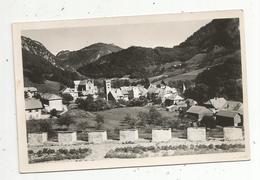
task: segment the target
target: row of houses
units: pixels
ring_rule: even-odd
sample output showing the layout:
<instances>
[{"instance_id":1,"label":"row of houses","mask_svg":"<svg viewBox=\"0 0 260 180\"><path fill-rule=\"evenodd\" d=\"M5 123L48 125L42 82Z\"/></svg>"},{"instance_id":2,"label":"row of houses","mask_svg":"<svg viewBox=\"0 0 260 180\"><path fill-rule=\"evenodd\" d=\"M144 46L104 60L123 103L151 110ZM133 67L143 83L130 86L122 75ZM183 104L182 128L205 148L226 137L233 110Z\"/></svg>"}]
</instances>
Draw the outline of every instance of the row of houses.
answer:
<instances>
[{"instance_id":1,"label":"row of houses","mask_svg":"<svg viewBox=\"0 0 260 180\"><path fill-rule=\"evenodd\" d=\"M121 100L128 101L132 99L137 99L143 97L147 98L148 94L153 94L155 98L160 98L163 104L164 103L169 104L178 102L183 100L184 99L180 96L175 88L172 88L164 84L161 84L160 87L155 86L157 85L152 84L147 88L141 85L131 86L124 86L117 88L112 87L112 81L113 80L109 79L104 80L104 90L98 89L94 84L94 80L92 79L86 79L88 80L74 81L74 88L68 88L70 87L64 88L61 92L61 94L70 94L74 99L75 100L78 98L83 98L87 96L88 95L92 95L95 100L98 96L99 92L104 91L106 98L107 101L112 100L118 101Z\"/></svg>"},{"instance_id":2,"label":"row of houses","mask_svg":"<svg viewBox=\"0 0 260 180\"><path fill-rule=\"evenodd\" d=\"M191 106L186 112L189 116L190 115L195 118L197 122L199 122L205 117L213 117L215 120L216 124L222 126L222 127L233 126L243 126L243 104L242 102L234 101L227 101L226 99L222 98L214 98L209 100L201 105L200 106L196 105Z\"/></svg>"},{"instance_id":3,"label":"row of houses","mask_svg":"<svg viewBox=\"0 0 260 180\"><path fill-rule=\"evenodd\" d=\"M104 80L104 92L106 96L106 100L112 100L117 101L122 100L126 101L143 97L146 98L150 95L161 100L161 104L166 107L166 110L171 111L178 111L181 109L187 109L186 114L193 116L199 123L205 116L212 117L216 120L218 125L225 126L239 126L243 125L243 103L236 101L228 101L224 98L214 98L210 99L201 105L199 106L197 102L191 99L184 100L184 98L180 96L177 90L162 83L158 86L152 84L147 88L141 85L131 86L123 86L119 88L113 88L110 80ZM62 97L53 94L45 93L40 93L40 99L34 98L38 93L36 88L32 87L26 87L25 89L26 97L25 101L26 119L40 119L42 116L42 112L46 113L50 113L51 109L56 109L58 111L64 111L64 106L62 103ZM74 88L66 88L62 90L61 94L70 94L74 99L87 97L85 96L89 95L93 95L94 99L98 97L99 90L94 84L94 79L89 79L85 80L79 81L74 81Z\"/></svg>"},{"instance_id":4,"label":"row of houses","mask_svg":"<svg viewBox=\"0 0 260 180\"><path fill-rule=\"evenodd\" d=\"M25 114L26 120L37 119L42 119L48 117L49 117L50 112L54 109L58 112L60 112L64 111L65 108L62 102L62 97L59 96L54 94L46 93L38 93L37 89L34 87L25 87L24 90L25 94L26 92L25 105ZM39 94L39 98L38 96Z\"/></svg>"}]
</instances>

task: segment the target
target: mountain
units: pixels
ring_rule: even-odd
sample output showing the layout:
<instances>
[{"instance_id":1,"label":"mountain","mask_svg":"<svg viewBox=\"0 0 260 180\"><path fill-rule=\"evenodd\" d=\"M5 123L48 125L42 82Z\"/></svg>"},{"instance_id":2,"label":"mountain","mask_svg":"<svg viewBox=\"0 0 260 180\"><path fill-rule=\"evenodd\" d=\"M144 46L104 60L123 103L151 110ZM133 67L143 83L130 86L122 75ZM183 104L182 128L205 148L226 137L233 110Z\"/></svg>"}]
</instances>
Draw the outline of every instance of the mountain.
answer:
<instances>
[{"instance_id":1,"label":"mountain","mask_svg":"<svg viewBox=\"0 0 260 180\"><path fill-rule=\"evenodd\" d=\"M38 56L42 58L42 60L47 61L54 65L56 64L56 57L48 50L47 49L43 44L37 41L36 41L24 36L21 37L22 41L22 49L25 51L30 52L31 56L32 55Z\"/></svg>"},{"instance_id":2,"label":"mountain","mask_svg":"<svg viewBox=\"0 0 260 180\"><path fill-rule=\"evenodd\" d=\"M57 62L59 65L66 69L77 69L81 67L90 63L92 63L99 59L101 57L105 55L120 51L122 49L121 48L115 45L111 44L100 43L96 43L76 51L71 51L67 50L59 52L56 56Z\"/></svg>"},{"instance_id":3,"label":"mountain","mask_svg":"<svg viewBox=\"0 0 260 180\"><path fill-rule=\"evenodd\" d=\"M63 69L63 68L56 64L57 59L56 58L53 54L46 49L46 47L39 42L23 36L21 37L22 41L22 51L23 65L23 69L24 77L29 81L33 83L44 84L46 80L48 80L55 81L68 86L71 86L72 84L73 79L78 79L79 77L77 73L66 70Z\"/></svg>"},{"instance_id":4,"label":"mountain","mask_svg":"<svg viewBox=\"0 0 260 180\"><path fill-rule=\"evenodd\" d=\"M124 49L120 51L105 55L94 61L77 69L80 73L90 77L98 78L103 77L121 77L125 75L129 75L133 78L152 77L162 75L172 76L204 68L222 64L231 57L236 57L236 54L240 54L239 19L215 19L200 29L179 45L172 48L166 48L162 47L152 48L139 47L135 46Z\"/></svg>"}]
</instances>

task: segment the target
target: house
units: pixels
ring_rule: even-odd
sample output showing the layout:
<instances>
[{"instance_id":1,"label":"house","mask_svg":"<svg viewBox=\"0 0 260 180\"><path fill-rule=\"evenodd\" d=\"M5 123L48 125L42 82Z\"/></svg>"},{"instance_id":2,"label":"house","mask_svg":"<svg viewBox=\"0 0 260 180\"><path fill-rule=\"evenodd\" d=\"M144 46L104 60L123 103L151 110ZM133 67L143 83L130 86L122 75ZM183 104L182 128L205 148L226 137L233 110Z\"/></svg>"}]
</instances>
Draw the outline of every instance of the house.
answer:
<instances>
[{"instance_id":1,"label":"house","mask_svg":"<svg viewBox=\"0 0 260 180\"><path fill-rule=\"evenodd\" d=\"M148 90L143 87L144 86L138 85L137 86L133 86L132 88L133 89L129 91L130 95L130 98L137 99L141 97L147 97Z\"/></svg>"},{"instance_id":2,"label":"house","mask_svg":"<svg viewBox=\"0 0 260 180\"><path fill-rule=\"evenodd\" d=\"M89 95L93 95L98 93L97 85L96 87L94 84L94 80L92 79L86 79L84 80L78 81L74 81L74 90L75 92L79 92L84 96Z\"/></svg>"},{"instance_id":3,"label":"house","mask_svg":"<svg viewBox=\"0 0 260 180\"><path fill-rule=\"evenodd\" d=\"M227 103L226 99L224 98L219 98L215 97L215 98L209 100L204 103L204 106L208 108L213 108L211 109L219 110L225 107Z\"/></svg>"},{"instance_id":4,"label":"house","mask_svg":"<svg viewBox=\"0 0 260 180\"><path fill-rule=\"evenodd\" d=\"M240 113L241 114L243 114L243 103L238 101L227 101L227 103L224 109L231 110L232 111L236 111Z\"/></svg>"},{"instance_id":5,"label":"house","mask_svg":"<svg viewBox=\"0 0 260 180\"><path fill-rule=\"evenodd\" d=\"M172 94L166 94L162 99L162 104L163 102L165 106L175 105L173 104L177 105L177 103L179 103L185 99L183 98L176 93Z\"/></svg>"},{"instance_id":6,"label":"house","mask_svg":"<svg viewBox=\"0 0 260 180\"><path fill-rule=\"evenodd\" d=\"M197 101L196 101L192 99L189 98L185 100L185 101L187 105L187 107L195 106L198 105Z\"/></svg>"},{"instance_id":7,"label":"house","mask_svg":"<svg viewBox=\"0 0 260 180\"><path fill-rule=\"evenodd\" d=\"M47 112L49 112L54 109L56 109L58 111L63 111L63 109L62 98L60 96L53 94L48 93L45 93L41 94L41 99Z\"/></svg>"},{"instance_id":8,"label":"house","mask_svg":"<svg viewBox=\"0 0 260 180\"><path fill-rule=\"evenodd\" d=\"M181 111L179 110L186 109L187 108L187 104L184 102L185 103L181 102L180 103L174 104L166 107L166 111L172 112L177 111Z\"/></svg>"},{"instance_id":9,"label":"house","mask_svg":"<svg viewBox=\"0 0 260 180\"><path fill-rule=\"evenodd\" d=\"M239 112L228 110L221 110L216 113L216 121L217 125L219 125L223 127L232 126L242 126L243 124L243 119L241 115L240 116Z\"/></svg>"},{"instance_id":10,"label":"house","mask_svg":"<svg viewBox=\"0 0 260 180\"><path fill-rule=\"evenodd\" d=\"M152 96L156 98L160 96L159 95L161 91L161 89L156 87L157 86L153 84L149 84L151 85L148 87L148 93L151 97Z\"/></svg>"},{"instance_id":11,"label":"house","mask_svg":"<svg viewBox=\"0 0 260 180\"><path fill-rule=\"evenodd\" d=\"M191 116L197 120L198 121L200 121L204 118L202 117L209 116L213 116L213 112L205 107L203 106L191 106L187 111L186 113L190 116Z\"/></svg>"},{"instance_id":12,"label":"house","mask_svg":"<svg viewBox=\"0 0 260 180\"><path fill-rule=\"evenodd\" d=\"M31 98L37 95L38 91L37 88L33 87L24 87L24 92L27 94L28 98Z\"/></svg>"},{"instance_id":13,"label":"house","mask_svg":"<svg viewBox=\"0 0 260 180\"><path fill-rule=\"evenodd\" d=\"M26 120L39 119L41 119L41 114L43 107L42 103L39 99L31 98L26 98L25 101L25 114Z\"/></svg>"},{"instance_id":14,"label":"house","mask_svg":"<svg viewBox=\"0 0 260 180\"><path fill-rule=\"evenodd\" d=\"M129 101L129 93L130 95L129 91L125 90L122 90L122 88L120 88L123 95L123 100L125 101Z\"/></svg>"},{"instance_id":15,"label":"house","mask_svg":"<svg viewBox=\"0 0 260 180\"><path fill-rule=\"evenodd\" d=\"M78 92L75 92L73 88L65 87L67 88L62 89L60 92L61 95L68 94L70 94L73 98L75 101L78 97Z\"/></svg>"},{"instance_id":16,"label":"house","mask_svg":"<svg viewBox=\"0 0 260 180\"><path fill-rule=\"evenodd\" d=\"M122 101L124 99L124 95L121 90L120 88L112 88L110 92L108 94L108 100L113 100L117 101L121 99Z\"/></svg>"}]
</instances>

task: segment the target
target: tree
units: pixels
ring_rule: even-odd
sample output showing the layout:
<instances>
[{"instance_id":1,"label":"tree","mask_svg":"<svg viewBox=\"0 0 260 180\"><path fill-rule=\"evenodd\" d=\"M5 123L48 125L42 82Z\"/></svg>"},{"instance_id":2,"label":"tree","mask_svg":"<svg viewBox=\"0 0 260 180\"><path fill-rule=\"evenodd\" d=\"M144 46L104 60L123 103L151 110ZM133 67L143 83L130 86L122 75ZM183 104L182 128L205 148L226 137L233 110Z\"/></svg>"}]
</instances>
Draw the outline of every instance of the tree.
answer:
<instances>
[{"instance_id":1,"label":"tree","mask_svg":"<svg viewBox=\"0 0 260 180\"><path fill-rule=\"evenodd\" d=\"M211 98L210 93L209 87L206 84L200 83L201 84L197 84L194 88L190 88L185 91L184 95L186 98L190 98L195 100L196 101L200 104L201 104Z\"/></svg>"},{"instance_id":2,"label":"tree","mask_svg":"<svg viewBox=\"0 0 260 180\"><path fill-rule=\"evenodd\" d=\"M96 123L96 127L97 129L101 129L104 123L104 117L102 115L98 114L95 119Z\"/></svg>"},{"instance_id":3,"label":"tree","mask_svg":"<svg viewBox=\"0 0 260 180\"><path fill-rule=\"evenodd\" d=\"M29 98L29 96L28 92L24 91L24 98Z\"/></svg>"},{"instance_id":4,"label":"tree","mask_svg":"<svg viewBox=\"0 0 260 180\"><path fill-rule=\"evenodd\" d=\"M148 78L146 77L144 80L144 84L143 82L144 88L146 88L146 89L150 86L150 82Z\"/></svg>"},{"instance_id":5,"label":"tree","mask_svg":"<svg viewBox=\"0 0 260 180\"><path fill-rule=\"evenodd\" d=\"M64 104L70 104L68 103L74 99L75 98L71 97L73 96L68 93L64 93L62 96Z\"/></svg>"},{"instance_id":6,"label":"tree","mask_svg":"<svg viewBox=\"0 0 260 180\"><path fill-rule=\"evenodd\" d=\"M148 113L140 111L137 115L137 117L140 122L140 124L145 125L150 123L148 123L149 121L149 117Z\"/></svg>"},{"instance_id":7,"label":"tree","mask_svg":"<svg viewBox=\"0 0 260 180\"><path fill-rule=\"evenodd\" d=\"M51 119L53 117L57 117L58 115L58 113L56 109L52 109L50 112Z\"/></svg>"},{"instance_id":8,"label":"tree","mask_svg":"<svg viewBox=\"0 0 260 180\"><path fill-rule=\"evenodd\" d=\"M200 122L200 126L208 128L215 128L216 126L216 119L215 121L214 117L210 116L204 116Z\"/></svg>"},{"instance_id":9,"label":"tree","mask_svg":"<svg viewBox=\"0 0 260 180\"><path fill-rule=\"evenodd\" d=\"M83 121L81 122L77 125L77 129L80 130L84 130L88 128L89 126L88 122L87 121Z\"/></svg>"},{"instance_id":10,"label":"tree","mask_svg":"<svg viewBox=\"0 0 260 180\"><path fill-rule=\"evenodd\" d=\"M154 107L151 107L149 111L149 118L150 124L161 125L162 123L162 116L158 110Z\"/></svg>"},{"instance_id":11,"label":"tree","mask_svg":"<svg viewBox=\"0 0 260 180\"><path fill-rule=\"evenodd\" d=\"M62 116L58 119L57 124L61 126L66 126L66 128L67 130L69 126L74 123L73 118L72 117L67 115L68 116Z\"/></svg>"},{"instance_id":12,"label":"tree","mask_svg":"<svg viewBox=\"0 0 260 180\"><path fill-rule=\"evenodd\" d=\"M142 125L148 124L149 125L160 125L158 126L162 125L162 123L164 119L160 113L155 107L151 107L148 113L146 112L142 112L142 111L138 113L137 118L138 116L138 119Z\"/></svg>"},{"instance_id":13,"label":"tree","mask_svg":"<svg viewBox=\"0 0 260 180\"><path fill-rule=\"evenodd\" d=\"M130 127L131 128L135 128L138 122L137 119L136 119L132 117L131 116L131 115L127 113L127 116L126 114L124 121L125 119L125 121Z\"/></svg>"}]
</instances>

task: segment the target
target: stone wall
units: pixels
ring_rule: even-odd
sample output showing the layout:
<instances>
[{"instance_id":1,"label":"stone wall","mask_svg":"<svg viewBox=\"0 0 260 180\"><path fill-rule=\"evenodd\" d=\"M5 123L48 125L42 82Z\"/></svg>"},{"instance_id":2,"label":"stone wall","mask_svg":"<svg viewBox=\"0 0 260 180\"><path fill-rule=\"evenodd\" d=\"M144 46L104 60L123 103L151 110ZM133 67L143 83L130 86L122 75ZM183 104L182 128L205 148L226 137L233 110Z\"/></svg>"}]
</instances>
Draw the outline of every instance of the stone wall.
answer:
<instances>
[{"instance_id":1,"label":"stone wall","mask_svg":"<svg viewBox=\"0 0 260 180\"><path fill-rule=\"evenodd\" d=\"M96 144L105 142L107 139L107 132L105 131L95 131L93 132L89 132L88 135L88 141L89 143L93 143Z\"/></svg>"},{"instance_id":2,"label":"stone wall","mask_svg":"<svg viewBox=\"0 0 260 180\"><path fill-rule=\"evenodd\" d=\"M168 141L172 138L171 134L171 130L170 128L168 129L153 129L152 132L152 141L155 142L159 142Z\"/></svg>"},{"instance_id":3,"label":"stone wall","mask_svg":"<svg viewBox=\"0 0 260 180\"><path fill-rule=\"evenodd\" d=\"M224 127L223 132L224 130L224 140L230 141L235 140L243 140L243 133L241 128L233 127Z\"/></svg>"},{"instance_id":4,"label":"stone wall","mask_svg":"<svg viewBox=\"0 0 260 180\"><path fill-rule=\"evenodd\" d=\"M75 132L68 131L64 131L62 132L58 132L58 142L61 144L71 144L77 141L77 133Z\"/></svg>"},{"instance_id":5,"label":"stone wall","mask_svg":"<svg viewBox=\"0 0 260 180\"><path fill-rule=\"evenodd\" d=\"M191 141L206 141L206 128L202 127L190 127L188 128L187 129L187 139Z\"/></svg>"},{"instance_id":6,"label":"stone wall","mask_svg":"<svg viewBox=\"0 0 260 180\"><path fill-rule=\"evenodd\" d=\"M125 130L120 130L120 142L133 142L138 140L138 130L136 129L127 129Z\"/></svg>"},{"instance_id":7,"label":"stone wall","mask_svg":"<svg viewBox=\"0 0 260 180\"><path fill-rule=\"evenodd\" d=\"M45 132L41 133L29 133L28 136L28 144L34 146L39 145L43 145L43 143L47 141L47 133Z\"/></svg>"}]
</instances>

